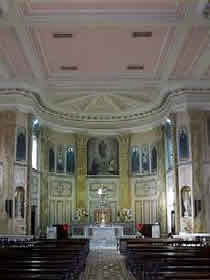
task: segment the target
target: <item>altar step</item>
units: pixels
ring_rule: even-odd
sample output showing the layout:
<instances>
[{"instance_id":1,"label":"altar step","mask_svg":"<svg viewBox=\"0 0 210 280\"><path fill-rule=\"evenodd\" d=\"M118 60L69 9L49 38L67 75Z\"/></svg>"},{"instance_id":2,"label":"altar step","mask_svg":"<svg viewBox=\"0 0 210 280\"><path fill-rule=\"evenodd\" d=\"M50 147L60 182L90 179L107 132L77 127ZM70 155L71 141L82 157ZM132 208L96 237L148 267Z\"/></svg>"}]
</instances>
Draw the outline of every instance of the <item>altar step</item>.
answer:
<instances>
[{"instance_id":1,"label":"altar step","mask_svg":"<svg viewBox=\"0 0 210 280\"><path fill-rule=\"evenodd\" d=\"M132 275L128 274L128 272L126 269L125 265L124 256L120 255L118 251L117 250L109 249L104 250L102 249L98 249L94 250L91 250L87 259L87 263L86 268L84 273L81 277L81 280L135 280L135 279Z\"/></svg>"}]
</instances>

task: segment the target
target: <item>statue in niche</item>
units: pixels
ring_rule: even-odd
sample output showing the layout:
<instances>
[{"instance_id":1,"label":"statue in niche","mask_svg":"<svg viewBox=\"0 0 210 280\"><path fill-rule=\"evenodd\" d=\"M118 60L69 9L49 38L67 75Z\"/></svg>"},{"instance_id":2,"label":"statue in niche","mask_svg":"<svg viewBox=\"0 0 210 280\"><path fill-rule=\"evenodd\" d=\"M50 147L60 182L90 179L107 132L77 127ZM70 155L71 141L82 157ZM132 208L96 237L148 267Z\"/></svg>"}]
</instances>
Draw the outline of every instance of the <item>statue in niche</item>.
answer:
<instances>
[{"instance_id":1,"label":"statue in niche","mask_svg":"<svg viewBox=\"0 0 210 280\"><path fill-rule=\"evenodd\" d=\"M157 150L155 146L153 146L151 153L151 168L152 172L155 172L157 169Z\"/></svg>"},{"instance_id":2,"label":"statue in niche","mask_svg":"<svg viewBox=\"0 0 210 280\"><path fill-rule=\"evenodd\" d=\"M50 148L49 151L49 172L54 172L55 170L55 153L53 148Z\"/></svg>"},{"instance_id":3,"label":"statue in niche","mask_svg":"<svg viewBox=\"0 0 210 280\"><path fill-rule=\"evenodd\" d=\"M22 127L20 128L21 127L17 128L17 135L16 152L16 160L18 161L22 161L26 160L26 129Z\"/></svg>"},{"instance_id":4,"label":"statue in niche","mask_svg":"<svg viewBox=\"0 0 210 280\"><path fill-rule=\"evenodd\" d=\"M180 129L179 138L179 154L180 160L184 160L189 158L189 144L187 128L182 128Z\"/></svg>"},{"instance_id":5,"label":"statue in niche","mask_svg":"<svg viewBox=\"0 0 210 280\"><path fill-rule=\"evenodd\" d=\"M138 147L133 147L132 151L131 160L131 167L132 173L139 173L140 171L140 158L139 151Z\"/></svg>"},{"instance_id":6,"label":"statue in niche","mask_svg":"<svg viewBox=\"0 0 210 280\"><path fill-rule=\"evenodd\" d=\"M24 188L22 187L16 187L15 196L15 216L18 218L24 218Z\"/></svg>"},{"instance_id":7,"label":"statue in niche","mask_svg":"<svg viewBox=\"0 0 210 280\"><path fill-rule=\"evenodd\" d=\"M186 186L184 187L183 187L181 192L182 204L182 216L185 217L191 217L192 215L191 198L191 192L190 187Z\"/></svg>"},{"instance_id":8,"label":"statue in niche","mask_svg":"<svg viewBox=\"0 0 210 280\"><path fill-rule=\"evenodd\" d=\"M74 166L75 168L74 159L74 152L72 147L68 147L67 149L66 160L67 161L66 165L66 169L68 173L74 173Z\"/></svg>"}]
</instances>

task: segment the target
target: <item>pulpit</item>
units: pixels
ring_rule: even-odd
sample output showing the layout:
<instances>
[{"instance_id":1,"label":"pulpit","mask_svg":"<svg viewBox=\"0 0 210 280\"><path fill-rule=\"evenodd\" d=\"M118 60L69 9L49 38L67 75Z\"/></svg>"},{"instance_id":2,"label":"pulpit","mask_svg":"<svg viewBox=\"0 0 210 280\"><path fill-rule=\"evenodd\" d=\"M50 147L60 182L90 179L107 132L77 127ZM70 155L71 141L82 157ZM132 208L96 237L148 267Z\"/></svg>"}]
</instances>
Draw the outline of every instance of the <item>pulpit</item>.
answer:
<instances>
[{"instance_id":1,"label":"pulpit","mask_svg":"<svg viewBox=\"0 0 210 280\"><path fill-rule=\"evenodd\" d=\"M94 219L95 223L100 224L108 224L112 222L112 210L109 208L98 208L94 210Z\"/></svg>"}]
</instances>

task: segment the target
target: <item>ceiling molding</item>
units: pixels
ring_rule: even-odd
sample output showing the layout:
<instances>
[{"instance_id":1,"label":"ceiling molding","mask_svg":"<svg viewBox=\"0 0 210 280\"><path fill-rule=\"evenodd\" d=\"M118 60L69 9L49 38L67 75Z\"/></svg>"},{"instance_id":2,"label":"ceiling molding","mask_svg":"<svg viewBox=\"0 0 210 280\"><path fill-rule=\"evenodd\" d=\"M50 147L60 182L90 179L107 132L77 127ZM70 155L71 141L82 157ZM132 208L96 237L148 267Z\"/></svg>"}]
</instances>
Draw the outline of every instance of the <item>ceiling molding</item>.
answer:
<instances>
[{"instance_id":1,"label":"ceiling molding","mask_svg":"<svg viewBox=\"0 0 210 280\"><path fill-rule=\"evenodd\" d=\"M199 108L199 110L209 110L210 104L210 88L203 89L193 88L178 88L173 91L169 91L165 96L161 103L156 107L149 111L143 112L136 112L128 114L91 114L63 113L56 111L51 108L47 107L41 99L38 93L20 88L15 88L5 89L0 89L0 99L1 103L0 107L3 108L6 106L28 108L28 110L36 114L44 121L53 123L58 126L67 127L72 130L77 129L86 130L97 129L110 130L110 123L114 130L120 131L123 130L135 130L153 126L162 122L171 111L189 110Z\"/></svg>"}]
</instances>

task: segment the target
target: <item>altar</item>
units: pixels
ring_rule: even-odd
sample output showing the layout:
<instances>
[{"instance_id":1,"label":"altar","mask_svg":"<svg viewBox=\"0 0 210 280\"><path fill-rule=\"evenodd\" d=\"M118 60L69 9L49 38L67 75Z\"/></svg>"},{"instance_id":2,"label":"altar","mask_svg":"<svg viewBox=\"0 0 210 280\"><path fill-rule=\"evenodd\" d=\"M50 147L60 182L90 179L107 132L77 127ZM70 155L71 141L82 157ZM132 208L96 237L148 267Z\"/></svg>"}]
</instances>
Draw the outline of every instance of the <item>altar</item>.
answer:
<instances>
[{"instance_id":1,"label":"altar","mask_svg":"<svg viewBox=\"0 0 210 280\"><path fill-rule=\"evenodd\" d=\"M117 246L117 239L118 239L123 236L123 228L122 226L108 225L101 226L101 225L90 225L85 227L85 238L89 238L90 240L90 249L101 248L116 248Z\"/></svg>"}]
</instances>

